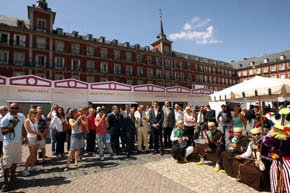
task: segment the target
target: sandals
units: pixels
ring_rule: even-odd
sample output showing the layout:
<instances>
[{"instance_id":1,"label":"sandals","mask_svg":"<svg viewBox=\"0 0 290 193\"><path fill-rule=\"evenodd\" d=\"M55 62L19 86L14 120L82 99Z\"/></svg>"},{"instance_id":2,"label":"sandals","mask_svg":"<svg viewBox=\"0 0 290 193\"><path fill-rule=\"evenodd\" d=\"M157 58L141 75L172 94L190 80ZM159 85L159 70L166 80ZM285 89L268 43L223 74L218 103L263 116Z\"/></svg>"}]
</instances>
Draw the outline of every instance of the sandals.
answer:
<instances>
[{"instance_id":1,"label":"sandals","mask_svg":"<svg viewBox=\"0 0 290 193\"><path fill-rule=\"evenodd\" d=\"M68 171L69 169L69 167L65 167L64 170L64 171Z\"/></svg>"},{"instance_id":2,"label":"sandals","mask_svg":"<svg viewBox=\"0 0 290 193\"><path fill-rule=\"evenodd\" d=\"M76 164L74 165L78 168L80 168L84 165L80 164Z\"/></svg>"}]
</instances>

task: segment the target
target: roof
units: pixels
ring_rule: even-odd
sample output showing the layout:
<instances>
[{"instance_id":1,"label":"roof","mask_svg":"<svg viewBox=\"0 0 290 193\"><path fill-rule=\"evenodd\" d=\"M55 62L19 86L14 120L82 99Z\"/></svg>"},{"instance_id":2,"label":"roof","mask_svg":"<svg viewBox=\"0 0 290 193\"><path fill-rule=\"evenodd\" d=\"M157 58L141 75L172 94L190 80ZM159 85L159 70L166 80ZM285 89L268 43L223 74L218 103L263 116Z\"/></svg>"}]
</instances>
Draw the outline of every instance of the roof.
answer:
<instances>
[{"instance_id":1,"label":"roof","mask_svg":"<svg viewBox=\"0 0 290 193\"><path fill-rule=\"evenodd\" d=\"M24 23L24 27L29 28L30 21L28 20L26 20L14 17L2 15L0 15L0 25L5 25L15 27L19 27L18 25L18 21L23 21Z\"/></svg>"},{"instance_id":2,"label":"roof","mask_svg":"<svg viewBox=\"0 0 290 193\"><path fill-rule=\"evenodd\" d=\"M223 61L219 61L212 59L207 58L193 55L179 52L173 51L175 56L177 57L181 57L181 58L193 60L209 64L220 66L232 68L232 65L229 63Z\"/></svg>"},{"instance_id":3,"label":"roof","mask_svg":"<svg viewBox=\"0 0 290 193\"><path fill-rule=\"evenodd\" d=\"M237 69L241 69L246 68L251 66L251 65L253 61L255 65L258 65L266 63L270 63L279 61L287 59L290 59L290 50L285 50L280 52L268 55L255 57L249 58L245 58L244 60L233 62L231 63L234 68ZM284 58L279 58L282 56L284 56Z\"/></svg>"}]
</instances>

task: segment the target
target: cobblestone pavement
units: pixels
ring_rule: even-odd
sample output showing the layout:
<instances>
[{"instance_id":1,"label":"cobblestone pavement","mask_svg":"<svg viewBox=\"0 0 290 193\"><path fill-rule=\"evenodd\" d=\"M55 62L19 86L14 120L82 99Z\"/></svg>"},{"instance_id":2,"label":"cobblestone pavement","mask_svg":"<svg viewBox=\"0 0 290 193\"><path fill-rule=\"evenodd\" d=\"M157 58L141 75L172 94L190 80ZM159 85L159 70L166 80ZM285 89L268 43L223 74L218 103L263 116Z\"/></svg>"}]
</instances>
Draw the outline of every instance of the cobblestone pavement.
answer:
<instances>
[{"instance_id":1,"label":"cobblestone pavement","mask_svg":"<svg viewBox=\"0 0 290 193\"><path fill-rule=\"evenodd\" d=\"M163 156L148 154L137 155L129 159L124 156L120 156L115 160L106 159L105 161L100 161L97 154L83 162L83 168L74 168L72 163L70 171L63 172L66 160L63 158L49 158L46 165L37 167L41 167L41 171L37 172L31 172L30 176L24 178L26 181L11 185L11 191L16 192L68 192L72 193L83 192L122 193L176 193L203 192L208 193L213 192L217 193L236 192L250 193L256 191L246 185L239 183L234 179L220 172L218 173L213 172L213 167L208 165L201 166L197 166L192 162L185 164L178 164L173 161L169 153ZM23 147L23 163L28 154L27 147ZM23 178L20 173L24 168L22 163L18 170L18 177ZM51 152L47 154L51 157ZM47 145L47 150L50 148Z\"/></svg>"}]
</instances>

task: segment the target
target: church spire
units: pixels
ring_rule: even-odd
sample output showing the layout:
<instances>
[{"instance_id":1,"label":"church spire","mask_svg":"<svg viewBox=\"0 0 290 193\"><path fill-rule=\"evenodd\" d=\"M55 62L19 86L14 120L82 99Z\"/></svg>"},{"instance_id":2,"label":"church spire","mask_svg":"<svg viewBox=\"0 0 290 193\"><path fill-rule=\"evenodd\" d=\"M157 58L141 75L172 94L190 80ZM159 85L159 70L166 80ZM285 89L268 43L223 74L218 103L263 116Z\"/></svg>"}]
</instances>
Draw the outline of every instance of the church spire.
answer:
<instances>
[{"instance_id":1,"label":"church spire","mask_svg":"<svg viewBox=\"0 0 290 193\"><path fill-rule=\"evenodd\" d=\"M160 32L157 37L157 38L161 40L162 39L163 39L167 40L166 35L164 33L162 19L162 11L160 8Z\"/></svg>"}]
</instances>

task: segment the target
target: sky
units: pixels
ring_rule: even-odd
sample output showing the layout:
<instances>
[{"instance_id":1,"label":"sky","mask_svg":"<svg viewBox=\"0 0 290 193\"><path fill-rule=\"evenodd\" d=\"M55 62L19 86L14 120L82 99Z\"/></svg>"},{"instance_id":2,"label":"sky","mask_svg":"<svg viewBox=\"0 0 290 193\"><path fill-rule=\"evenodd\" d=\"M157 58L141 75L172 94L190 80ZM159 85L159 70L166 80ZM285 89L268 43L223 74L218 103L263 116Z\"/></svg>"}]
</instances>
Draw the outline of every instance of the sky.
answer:
<instances>
[{"instance_id":1,"label":"sky","mask_svg":"<svg viewBox=\"0 0 290 193\"><path fill-rule=\"evenodd\" d=\"M160 14L160 8L162 11L164 32L169 40L173 41L173 50L176 51L228 62L232 60L238 61L249 57L260 56L290 49L290 1L288 0L47 0L49 7L56 12L56 17L54 28L58 27L63 28L65 32L77 31L84 35L88 33L96 37L105 36L107 40L117 39L121 42L129 41L131 45L138 44L142 46L147 46L154 42L159 32ZM36 3L36 0L3 0L2 5L0 7L0 14L26 19L28 18L27 11L27 6Z\"/></svg>"}]
</instances>

